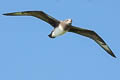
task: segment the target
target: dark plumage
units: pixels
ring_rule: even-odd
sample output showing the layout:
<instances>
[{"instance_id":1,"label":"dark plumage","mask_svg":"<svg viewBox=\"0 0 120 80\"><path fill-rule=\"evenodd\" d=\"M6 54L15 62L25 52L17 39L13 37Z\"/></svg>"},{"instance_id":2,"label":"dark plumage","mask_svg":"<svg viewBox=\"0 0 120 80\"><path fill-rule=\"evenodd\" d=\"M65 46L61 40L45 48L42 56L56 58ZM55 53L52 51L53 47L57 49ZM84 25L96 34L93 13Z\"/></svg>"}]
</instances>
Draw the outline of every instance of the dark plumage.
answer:
<instances>
[{"instance_id":1,"label":"dark plumage","mask_svg":"<svg viewBox=\"0 0 120 80\"><path fill-rule=\"evenodd\" d=\"M69 19L62 21L60 21L50 16L42 11L24 11L22 12L7 13L2 15L11 16L33 16L38 18L48 23L55 28L54 29L48 36L51 38L54 38L63 34L66 32L71 32L79 34L90 38L91 39L92 39L98 44L107 52L112 56L116 58L116 57L112 51L100 36L95 32L91 30L81 28L72 26L71 23L72 25L72 21L73 20Z\"/></svg>"}]
</instances>

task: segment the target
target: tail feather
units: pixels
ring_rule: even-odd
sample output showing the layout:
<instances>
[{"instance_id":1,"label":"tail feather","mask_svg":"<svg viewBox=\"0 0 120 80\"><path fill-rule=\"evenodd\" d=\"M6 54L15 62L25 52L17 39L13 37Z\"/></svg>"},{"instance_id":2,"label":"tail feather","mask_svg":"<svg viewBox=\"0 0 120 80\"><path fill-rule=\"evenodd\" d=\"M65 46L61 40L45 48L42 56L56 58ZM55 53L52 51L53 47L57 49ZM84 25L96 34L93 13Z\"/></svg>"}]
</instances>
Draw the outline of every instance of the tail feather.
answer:
<instances>
[{"instance_id":1,"label":"tail feather","mask_svg":"<svg viewBox=\"0 0 120 80\"><path fill-rule=\"evenodd\" d=\"M52 36L52 34L47 35L51 38L56 38Z\"/></svg>"}]
</instances>

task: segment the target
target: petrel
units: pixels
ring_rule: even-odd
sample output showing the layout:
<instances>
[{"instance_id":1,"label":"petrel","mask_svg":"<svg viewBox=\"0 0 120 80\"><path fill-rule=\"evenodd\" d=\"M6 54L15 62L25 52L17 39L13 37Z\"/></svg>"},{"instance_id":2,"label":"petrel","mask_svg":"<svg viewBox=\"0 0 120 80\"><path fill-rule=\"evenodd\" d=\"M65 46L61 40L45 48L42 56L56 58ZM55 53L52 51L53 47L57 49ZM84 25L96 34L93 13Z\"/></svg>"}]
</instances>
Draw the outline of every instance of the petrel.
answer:
<instances>
[{"instance_id":1,"label":"petrel","mask_svg":"<svg viewBox=\"0 0 120 80\"><path fill-rule=\"evenodd\" d=\"M91 30L81 28L73 26L72 23L72 19L68 19L61 21L54 18L45 13L46 12L40 11L23 11L21 12L6 13L2 15L11 16L33 16L38 18L48 23L52 26L54 27L54 28L50 34L48 35L50 38L54 38L61 35L65 34L67 32L71 32L76 33L80 35L85 36L91 39L92 39L98 44L107 52L112 56L116 58L116 57L112 51L100 36L95 32Z\"/></svg>"}]
</instances>

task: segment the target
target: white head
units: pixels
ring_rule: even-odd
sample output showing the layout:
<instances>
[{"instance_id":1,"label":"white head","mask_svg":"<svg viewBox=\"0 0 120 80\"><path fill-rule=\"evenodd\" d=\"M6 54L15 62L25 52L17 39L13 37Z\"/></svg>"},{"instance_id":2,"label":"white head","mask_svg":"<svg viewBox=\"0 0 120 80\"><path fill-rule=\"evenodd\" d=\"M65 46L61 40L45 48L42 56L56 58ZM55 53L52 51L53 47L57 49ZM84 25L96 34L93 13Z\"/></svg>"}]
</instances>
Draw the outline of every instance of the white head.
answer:
<instances>
[{"instance_id":1,"label":"white head","mask_svg":"<svg viewBox=\"0 0 120 80\"><path fill-rule=\"evenodd\" d=\"M68 19L64 20L64 22L68 24L72 24L72 19Z\"/></svg>"}]
</instances>

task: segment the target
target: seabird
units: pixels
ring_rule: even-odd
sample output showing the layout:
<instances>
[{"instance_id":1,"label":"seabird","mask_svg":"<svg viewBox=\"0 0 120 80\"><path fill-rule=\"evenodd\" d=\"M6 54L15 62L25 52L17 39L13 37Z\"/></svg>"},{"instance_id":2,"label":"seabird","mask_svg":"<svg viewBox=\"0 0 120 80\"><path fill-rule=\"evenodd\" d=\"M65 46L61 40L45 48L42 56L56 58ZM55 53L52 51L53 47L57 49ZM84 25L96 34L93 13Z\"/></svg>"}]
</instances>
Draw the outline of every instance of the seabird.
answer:
<instances>
[{"instance_id":1,"label":"seabird","mask_svg":"<svg viewBox=\"0 0 120 80\"><path fill-rule=\"evenodd\" d=\"M65 34L67 32L71 32L76 33L80 35L85 36L91 39L92 39L98 44L107 52L112 56L116 58L116 57L112 51L100 36L95 32L91 30L81 28L73 26L72 23L72 19L68 19L61 21L58 20L50 16L44 12L42 11L23 11L21 12L6 13L2 15L11 16L33 16L38 18L48 23L55 28L53 30L48 36L51 38L54 38L61 35Z\"/></svg>"}]
</instances>

